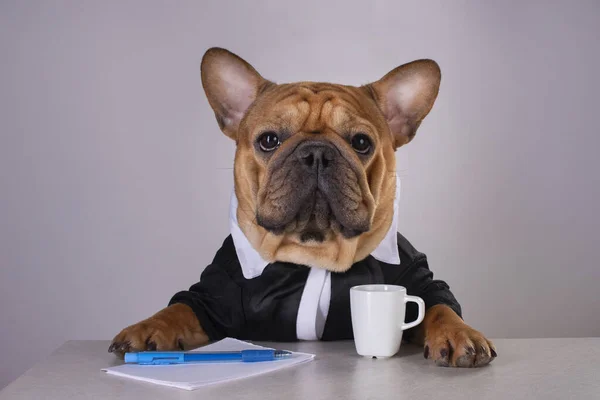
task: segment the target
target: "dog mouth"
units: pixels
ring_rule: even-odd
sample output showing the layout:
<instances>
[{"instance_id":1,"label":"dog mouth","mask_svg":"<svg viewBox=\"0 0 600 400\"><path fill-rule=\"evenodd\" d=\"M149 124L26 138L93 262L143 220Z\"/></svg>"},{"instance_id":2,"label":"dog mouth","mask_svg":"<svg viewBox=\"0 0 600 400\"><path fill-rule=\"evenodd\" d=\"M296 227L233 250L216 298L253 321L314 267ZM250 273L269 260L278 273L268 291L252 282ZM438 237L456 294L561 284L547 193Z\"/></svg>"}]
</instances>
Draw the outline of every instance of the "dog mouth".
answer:
<instances>
[{"instance_id":1,"label":"dog mouth","mask_svg":"<svg viewBox=\"0 0 600 400\"><path fill-rule=\"evenodd\" d=\"M300 237L301 242L305 243L308 242L312 241L317 242L323 242L325 239L323 232L317 231L306 231L301 234Z\"/></svg>"},{"instance_id":2,"label":"dog mouth","mask_svg":"<svg viewBox=\"0 0 600 400\"><path fill-rule=\"evenodd\" d=\"M329 203L321 191L317 190L312 197L312 201L307 201L302 208L296 217L287 227L286 232L291 233L297 233L299 238L302 243L313 242L321 242L325 241L327 235L331 229L332 215Z\"/></svg>"},{"instance_id":3,"label":"dog mouth","mask_svg":"<svg viewBox=\"0 0 600 400\"><path fill-rule=\"evenodd\" d=\"M282 225L273 224L262 218L257 213L257 220L258 224L270 232L277 235L288 234L294 234L300 242L305 243L315 242L320 243L325 241L333 235L331 234L338 233L348 239L358 236L369 229L368 228L350 227L343 224L338 221L326 196L322 191L317 189L312 196L308 196L297 214L291 220Z\"/></svg>"}]
</instances>

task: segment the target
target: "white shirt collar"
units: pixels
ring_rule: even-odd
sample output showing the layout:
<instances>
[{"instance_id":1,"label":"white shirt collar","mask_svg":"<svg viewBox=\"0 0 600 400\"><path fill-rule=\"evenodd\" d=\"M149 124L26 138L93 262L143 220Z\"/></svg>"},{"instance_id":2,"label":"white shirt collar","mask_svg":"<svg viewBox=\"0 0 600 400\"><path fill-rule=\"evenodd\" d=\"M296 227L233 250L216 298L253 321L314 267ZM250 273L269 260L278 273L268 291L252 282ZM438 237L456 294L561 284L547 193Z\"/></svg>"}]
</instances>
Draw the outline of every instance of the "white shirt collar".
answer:
<instances>
[{"instance_id":1,"label":"white shirt collar","mask_svg":"<svg viewBox=\"0 0 600 400\"><path fill-rule=\"evenodd\" d=\"M234 191L232 191L230 203L230 211L229 220L230 230L238 258L245 278L250 279L261 275L264 269L268 264L252 246L240 228L237 219L237 213L238 201ZM398 213L398 209L400 197L400 180L396 175L396 189L392 223L386 235L375 250L370 254L377 260L390 264L400 264L400 260L397 242Z\"/></svg>"}]
</instances>

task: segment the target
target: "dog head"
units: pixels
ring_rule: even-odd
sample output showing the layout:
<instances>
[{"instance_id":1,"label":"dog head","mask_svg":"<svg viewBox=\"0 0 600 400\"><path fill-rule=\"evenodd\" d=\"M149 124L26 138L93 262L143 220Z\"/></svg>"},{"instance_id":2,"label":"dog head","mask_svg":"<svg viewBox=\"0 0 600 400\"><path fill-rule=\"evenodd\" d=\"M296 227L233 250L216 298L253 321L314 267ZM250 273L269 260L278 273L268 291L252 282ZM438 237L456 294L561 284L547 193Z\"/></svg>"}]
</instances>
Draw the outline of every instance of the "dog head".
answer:
<instances>
[{"instance_id":1,"label":"dog head","mask_svg":"<svg viewBox=\"0 0 600 400\"><path fill-rule=\"evenodd\" d=\"M276 84L262 77L250 64L224 49L212 48L204 55L201 66L202 84L221 130L237 144L234 168L235 193L238 200L237 219L241 229L249 241L265 260L289 262L341 272L370 254L385 236L391 225L396 181L395 150L412 140L422 120L429 112L437 96L441 77L438 65L432 60L419 60L398 67L376 82L359 87L327 83L303 82L288 84Z\"/></svg>"}]
</instances>

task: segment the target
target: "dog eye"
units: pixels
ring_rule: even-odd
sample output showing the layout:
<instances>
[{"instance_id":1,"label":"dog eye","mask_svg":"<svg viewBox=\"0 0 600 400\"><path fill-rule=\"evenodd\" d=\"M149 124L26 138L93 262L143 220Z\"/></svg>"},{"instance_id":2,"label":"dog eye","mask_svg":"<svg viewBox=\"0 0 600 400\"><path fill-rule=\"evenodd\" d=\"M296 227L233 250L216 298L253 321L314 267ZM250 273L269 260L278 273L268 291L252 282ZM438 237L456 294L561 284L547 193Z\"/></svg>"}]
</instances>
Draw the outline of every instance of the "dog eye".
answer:
<instances>
[{"instance_id":1,"label":"dog eye","mask_svg":"<svg viewBox=\"0 0 600 400\"><path fill-rule=\"evenodd\" d=\"M262 151L269 152L275 150L280 144L279 138L275 132L266 132L261 134L258 139L258 143Z\"/></svg>"},{"instance_id":2,"label":"dog eye","mask_svg":"<svg viewBox=\"0 0 600 400\"><path fill-rule=\"evenodd\" d=\"M364 154L368 153L371 148L371 141L367 135L363 134L357 134L351 139L351 144L354 149L357 153Z\"/></svg>"}]
</instances>

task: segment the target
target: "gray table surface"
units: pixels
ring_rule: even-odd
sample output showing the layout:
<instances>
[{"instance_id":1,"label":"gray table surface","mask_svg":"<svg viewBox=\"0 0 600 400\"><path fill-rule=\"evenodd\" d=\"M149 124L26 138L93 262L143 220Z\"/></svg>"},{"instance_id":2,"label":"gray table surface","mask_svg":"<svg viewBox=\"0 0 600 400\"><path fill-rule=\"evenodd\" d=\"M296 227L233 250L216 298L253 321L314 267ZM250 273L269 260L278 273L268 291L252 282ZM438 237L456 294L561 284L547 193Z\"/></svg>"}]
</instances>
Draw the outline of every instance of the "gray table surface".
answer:
<instances>
[{"instance_id":1,"label":"gray table surface","mask_svg":"<svg viewBox=\"0 0 600 400\"><path fill-rule=\"evenodd\" d=\"M316 354L314 361L262 376L207 387L192 391L170 388L108 375L100 370L119 363L112 354L107 353L108 341L69 341L0 392L0 399L145 399L284 399L288 400L351 399L511 399L600 399L600 338L579 338L575 339L515 339L495 340L499 356L491 365L477 369L457 369L436 367L423 358L421 348L404 344L398 356L385 360L368 359L357 356L352 342L305 342L286 344L261 344Z\"/></svg>"}]
</instances>

